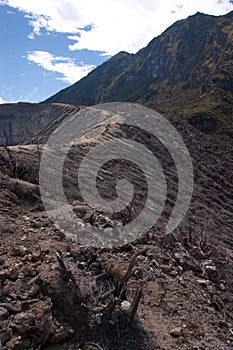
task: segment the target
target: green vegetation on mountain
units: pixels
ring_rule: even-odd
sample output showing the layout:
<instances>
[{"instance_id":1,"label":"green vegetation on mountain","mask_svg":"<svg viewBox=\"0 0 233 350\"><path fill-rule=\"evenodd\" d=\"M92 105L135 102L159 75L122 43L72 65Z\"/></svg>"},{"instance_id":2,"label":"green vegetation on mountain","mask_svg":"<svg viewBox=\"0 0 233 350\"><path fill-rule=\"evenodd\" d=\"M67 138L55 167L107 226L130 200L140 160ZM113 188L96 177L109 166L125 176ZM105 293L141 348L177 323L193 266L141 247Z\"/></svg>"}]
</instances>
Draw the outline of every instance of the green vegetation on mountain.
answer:
<instances>
[{"instance_id":1,"label":"green vegetation on mountain","mask_svg":"<svg viewBox=\"0 0 233 350\"><path fill-rule=\"evenodd\" d=\"M233 11L226 15L217 17L199 13L184 20L180 20L167 29L164 33L152 40L147 46L134 55L122 51L97 68L80 81L49 98L46 102L58 102L75 104L92 105L105 102L121 101L136 102L155 109L170 116L181 116L185 118L194 126L201 131L211 134L216 134L228 140L233 141Z\"/></svg>"}]
</instances>

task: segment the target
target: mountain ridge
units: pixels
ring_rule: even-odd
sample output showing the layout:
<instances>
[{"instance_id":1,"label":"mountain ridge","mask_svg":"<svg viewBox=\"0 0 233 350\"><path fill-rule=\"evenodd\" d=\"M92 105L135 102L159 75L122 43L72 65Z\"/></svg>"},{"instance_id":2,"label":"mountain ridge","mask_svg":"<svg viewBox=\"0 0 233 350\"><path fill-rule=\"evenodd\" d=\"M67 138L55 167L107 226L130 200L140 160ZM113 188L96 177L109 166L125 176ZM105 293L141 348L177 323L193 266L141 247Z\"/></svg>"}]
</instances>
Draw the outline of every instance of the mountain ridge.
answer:
<instances>
[{"instance_id":1,"label":"mountain ridge","mask_svg":"<svg viewBox=\"0 0 233 350\"><path fill-rule=\"evenodd\" d=\"M215 16L198 13L185 19L176 22L168 28L160 35L150 41L148 45L140 50L135 55L124 52L119 53L106 62L99 66L85 77L79 81L49 98L44 102L62 102L88 106L106 102L135 102L155 109L162 113L173 116L179 115L185 118L199 130L210 134L214 133L233 142L233 112L233 25L231 20L233 11L226 15L220 16Z\"/></svg>"}]
</instances>

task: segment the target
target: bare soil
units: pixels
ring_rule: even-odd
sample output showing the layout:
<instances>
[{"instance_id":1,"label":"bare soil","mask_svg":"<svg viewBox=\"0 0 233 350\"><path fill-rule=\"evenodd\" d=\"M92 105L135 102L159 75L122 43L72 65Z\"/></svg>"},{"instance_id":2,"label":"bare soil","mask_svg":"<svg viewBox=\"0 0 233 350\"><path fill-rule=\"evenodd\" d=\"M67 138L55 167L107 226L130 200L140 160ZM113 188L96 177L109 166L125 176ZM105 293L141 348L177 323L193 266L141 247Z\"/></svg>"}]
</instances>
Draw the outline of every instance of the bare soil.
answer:
<instances>
[{"instance_id":1,"label":"bare soil","mask_svg":"<svg viewBox=\"0 0 233 350\"><path fill-rule=\"evenodd\" d=\"M9 148L14 161L10 159L6 149L1 149L0 156L0 336L0 349L27 350L31 349L64 350L80 349L85 350L103 349L108 350L140 349L147 350L229 350L233 348L233 292L232 214L233 210L232 183L232 147L220 141L216 144L214 138L207 137L181 124L178 127L189 147L194 166L195 184L193 198L189 212L180 227L172 234L165 234L163 220L140 239L127 245L110 249L99 249L81 246L68 238L50 222L41 202L38 187L38 171L40 151L37 146L20 146ZM95 140L85 140L85 147L72 150L67 162L71 170L83 154L99 139ZM66 193L69 201L81 199L79 193L74 192L75 176L71 172L65 177ZM171 201L167 208L168 213L171 205L173 192L177 186L177 181L173 181L170 190ZM104 138L120 130L115 126L104 132ZM167 177L173 180L174 174L172 167L167 170ZM106 196L107 189L103 185L103 192ZM100 213L95 213L96 223ZM166 155L161 159L166 161Z\"/></svg>"}]
</instances>

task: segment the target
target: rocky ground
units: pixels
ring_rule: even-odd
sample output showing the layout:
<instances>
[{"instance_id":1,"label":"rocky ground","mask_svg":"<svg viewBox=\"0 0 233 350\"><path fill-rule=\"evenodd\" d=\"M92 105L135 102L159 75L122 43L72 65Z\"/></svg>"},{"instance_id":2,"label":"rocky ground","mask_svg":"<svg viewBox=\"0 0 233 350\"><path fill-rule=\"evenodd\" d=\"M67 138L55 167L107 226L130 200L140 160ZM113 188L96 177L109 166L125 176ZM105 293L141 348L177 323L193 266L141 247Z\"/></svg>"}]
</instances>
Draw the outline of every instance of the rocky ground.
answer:
<instances>
[{"instance_id":1,"label":"rocky ground","mask_svg":"<svg viewBox=\"0 0 233 350\"><path fill-rule=\"evenodd\" d=\"M0 339L0 350L30 350L41 349L54 350L125 350L137 349L146 350L233 350L233 292L232 215L232 147L210 137L203 139L202 134L178 123L178 128L189 147L194 166L195 184L192 204L183 224L172 234L165 234L163 221L149 231L147 235L131 244L111 249L96 249L78 244L69 239L51 223L40 200L38 181L38 168L41 151L39 145L18 146L0 149ZM76 185L74 173L70 172L64 176L67 197L71 204L75 198L74 211L78 217L94 225L104 224L102 214L92 210L79 201L79 194L72 191ZM107 138L122 132L127 135L128 130L121 130L115 125L97 134L86 138L84 146L72 150L66 164L70 170L85 152L102 137ZM174 169L166 164L166 155L158 147L157 152L161 155L167 177L171 180L169 210L177 183L174 179ZM110 193L107 179L103 186L103 194ZM141 143L146 140L146 135L141 135Z\"/></svg>"},{"instance_id":2,"label":"rocky ground","mask_svg":"<svg viewBox=\"0 0 233 350\"><path fill-rule=\"evenodd\" d=\"M50 223L45 212L41 211L36 203L29 206L22 206L20 201L12 192L1 189L1 207L0 228L1 232L0 255L0 333L1 349L149 349L159 350L177 349L230 350L233 346L233 296L232 292L233 284L232 270L233 266L233 257L230 249L213 246L204 233L201 237L194 229L187 236L178 231L174 234L166 235L158 231L151 233L147 240L110 250L105 249L99 250L82 247L69 240Z\"/></svg>"}]
</instances>

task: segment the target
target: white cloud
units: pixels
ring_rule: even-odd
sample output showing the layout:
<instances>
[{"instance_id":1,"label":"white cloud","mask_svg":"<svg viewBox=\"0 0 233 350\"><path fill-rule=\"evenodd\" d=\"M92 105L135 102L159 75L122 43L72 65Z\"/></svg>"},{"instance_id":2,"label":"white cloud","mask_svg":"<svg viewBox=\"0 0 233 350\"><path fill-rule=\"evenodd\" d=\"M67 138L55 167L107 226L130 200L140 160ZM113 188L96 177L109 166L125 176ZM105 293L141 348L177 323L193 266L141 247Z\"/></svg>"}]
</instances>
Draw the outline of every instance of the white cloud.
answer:
<instances>
[{"instance_id":1,"label":"white cloud","mask_svg":"<svg viewBox=\"0 0 233 350\"><path fill-rule=\"evenodd\" d=\"M233 4L228 0L133 0L42 0L38 1L24 0L0 0L0 4L6 4L10 6L26 13L30 24L33 28L33 32L30 36L31 39L40 34L42 28L51 31L67 33L68 38L76 42L69 45L70 50L76 50L85 49L102 51L109 55L113 55L119 51L123 50L134 53L148 43L151 39L159 34L178 19L184 18L197 12L198 11L215 15L225 14L233 9ZM93 25L90 31L83 30L88 25Z\"/></svg>"},{"instance_id":2,"label":"white cloud","mask_svg":"<svg viewBox=\"0 0 233 350\"><path fill-rule=\"evenodd\" d=\"M3 104L8 102L4 101L0 96L0 104Z\"/></svg>"},{"instance_id":3,"label":"white cloud","mask_svg":"<svg viewBox=\"0 0 233 350\"><path fill-rule=\"evenodd\" d=\"M0 104L16 103L20 100L14 100L16 99L9 101L4 100L1 96L0 99Z\"/></svg>"},{"instance_id":4,"label":"white cloud","mask_svg":"<svg viewBox=\"0 0 233 350\"><path fill-rule=\"evenodd\" d=\"M76 65L74 60L68 57L55 56L48 52L44 51L32 51L27 54L27 59L30 61L35 63L44 69L48 71L60 73L63 76L57 79L61 80L67 83L73 83L79 80L90 72L90 71L96 67L93 65L86 65L82 62Z\"/></svg>"}]
</instances>

